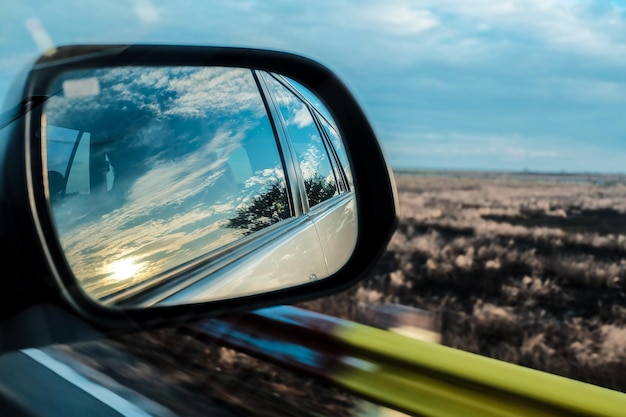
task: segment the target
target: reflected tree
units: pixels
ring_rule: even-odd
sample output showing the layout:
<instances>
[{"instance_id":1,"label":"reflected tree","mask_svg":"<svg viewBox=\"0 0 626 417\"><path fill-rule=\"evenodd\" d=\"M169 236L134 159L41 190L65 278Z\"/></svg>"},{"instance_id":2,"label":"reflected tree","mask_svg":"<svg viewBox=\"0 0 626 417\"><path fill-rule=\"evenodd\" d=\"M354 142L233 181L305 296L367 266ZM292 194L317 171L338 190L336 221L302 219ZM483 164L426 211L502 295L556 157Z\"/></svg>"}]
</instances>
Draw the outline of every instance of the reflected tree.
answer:
<instances>
[{"instance_id":1,"label":"reflected tree","mask_svg":"<svg viewBox=\"0 0 626 417\"><path fill-rule=\"evenodd\" d=\"M318 174L305 180L305 187L309 202L309 206L312 207L322 202L327 200L336 194L337 188L335 184Z\"/></svg>"},{"instance_id":2,"label":"reflected tree","mask_svg":"<svg viewBox=\"0 0 626 417\"><path fill-rule=\"evenodd\" d=\"M252 233L265 228L279 221L291 217L285 186L281 183L275 182L268 187L266 191L255 196L252 203L246 207L238 208L236 216L229 219L225 227L236 229L243 229L244 235L248 235ZM311 207L328 199L336 194L337 189L335 185L319 175L304 180L309 203Z\"/></svg>"},{"instance_id":3,"label":"reflected tree","mask_svg":"<svg viewBox=\"0 0 626 417\"><path fill-rule=\"evenodd\" d=\"M255 196L252 203L246 207L237 209L237 213L235 217L228 219L227 228L244 229L244 235L248 235L276 223L281 220L289 218L290 212L285 187L281 183L275 182L270 185L266 191Z\"/></svg>"}]
</instances>

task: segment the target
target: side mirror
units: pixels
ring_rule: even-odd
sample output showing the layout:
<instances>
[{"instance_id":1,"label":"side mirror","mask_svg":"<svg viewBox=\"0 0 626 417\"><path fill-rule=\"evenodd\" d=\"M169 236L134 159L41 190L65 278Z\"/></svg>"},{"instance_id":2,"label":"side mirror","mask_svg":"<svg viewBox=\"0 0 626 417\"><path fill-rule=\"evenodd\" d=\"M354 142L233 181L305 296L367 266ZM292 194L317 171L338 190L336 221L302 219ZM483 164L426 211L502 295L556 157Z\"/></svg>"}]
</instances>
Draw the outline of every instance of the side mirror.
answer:
<instances>
[{"instance_id":1,"label":"side mirror","mask_svg":"<svg viewBox=\"0 0 626 417\"><path fill-rule=\"evenodd\" d=\"M67 46L41 58L32 68L23 90L22 110L2 134L9 143L0 150L0 208L12 226L0 229L3 242L20 242L7 248L3 261L16 266L20 280L19 251L33 254L28 271L47 287L46 297L71 308L95 324L108 328L125 328L129 323L158 324L322 296L346 288L363 277L383 252L396 224L397 203L392 176L369 124L349 91L328 69L308 59L280 52L233 48L134 45L130 46Z\"/></svg>"}]
</instances>

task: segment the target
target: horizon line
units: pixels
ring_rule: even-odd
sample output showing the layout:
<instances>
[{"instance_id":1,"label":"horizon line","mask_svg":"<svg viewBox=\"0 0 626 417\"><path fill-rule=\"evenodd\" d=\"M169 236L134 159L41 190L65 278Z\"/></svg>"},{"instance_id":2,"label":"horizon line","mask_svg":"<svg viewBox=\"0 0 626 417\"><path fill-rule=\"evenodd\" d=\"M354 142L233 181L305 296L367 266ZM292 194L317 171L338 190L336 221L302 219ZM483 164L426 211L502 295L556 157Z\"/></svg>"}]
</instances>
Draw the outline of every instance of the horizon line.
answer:
<instances>
[{"instance_id":1,"label":"horizon line","mask_svg":"<svg viewBox=\"0 0 626 417\"><path fill-rule=\"evenodd\" d=\"M585 171L568 171L564 170L554 171L515 170L483 169L461 168L427 168L405 167L397 167L391 166L392 171L397 172L445 172L468 173L485 173L504 174L527 175L550 175L573 176L585 175L608 176L626 176L626 171L618 172Z\"/></svg>"}]
</instances>

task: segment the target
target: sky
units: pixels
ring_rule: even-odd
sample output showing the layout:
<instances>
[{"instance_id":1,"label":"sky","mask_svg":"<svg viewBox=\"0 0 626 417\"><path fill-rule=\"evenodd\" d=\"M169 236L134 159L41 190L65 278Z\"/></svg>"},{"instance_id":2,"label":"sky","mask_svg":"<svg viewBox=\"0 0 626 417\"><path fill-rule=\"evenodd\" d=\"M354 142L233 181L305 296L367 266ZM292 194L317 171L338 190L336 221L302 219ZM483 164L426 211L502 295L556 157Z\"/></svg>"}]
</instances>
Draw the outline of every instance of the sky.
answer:
<instances>
[{"instance_id":1,"label":"sky","mask_svg":"<svg viewBox=\"0 0 626 417\"><path fill-rule=\"evenodd\" d=\"M6 95L12 79L49 46L76 43L146 43L197 44L260 47L298 53L318 61L335 71L357 98L371 122L392 167L401 168L562 172L626 172L626 1L592 0L421 0L406 1L342 0L307 2L252 0L233 2L197 0L114 0L89 4L75 0L33 1L5 3L0 21L0 99Z\"/></svg>"}]
</instances>

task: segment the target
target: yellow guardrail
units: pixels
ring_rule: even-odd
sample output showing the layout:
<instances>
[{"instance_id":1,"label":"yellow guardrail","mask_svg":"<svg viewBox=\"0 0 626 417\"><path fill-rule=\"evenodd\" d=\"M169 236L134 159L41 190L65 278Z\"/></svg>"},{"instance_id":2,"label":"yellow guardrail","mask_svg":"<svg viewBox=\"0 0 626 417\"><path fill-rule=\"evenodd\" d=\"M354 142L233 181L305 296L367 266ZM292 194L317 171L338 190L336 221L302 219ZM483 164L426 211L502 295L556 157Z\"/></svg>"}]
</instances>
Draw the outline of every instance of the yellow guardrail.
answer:
<instances>
[{"instance_id":1,"label":"yellow guardrail","mask_svg":"<svg viewBox=\"0 0 626 417\"><path fill-rule=\"evenodd\" d=\"M386 331L353 323L344 323L335 335L353 354L347 366L337 374L336 381L350 390L388 405L414 414L428 416L474 416L478 417L501 416L626 416L626 394L616 391L443 346L409 338Z\"/></svg>"},{"instance_id":2,"label":"yellow guardrail","mask_svg":"<svg viewBox=\"0 0 626 417\"><path fill-rule=\"evenodd\" d=\"M216 340L266 360L334 383L372 401L412 415L437 417L598 416L612 417L626 415L626 394L612 390L428 342L418 340L387 331L288 306L282 306L259 310L243 315L208 321L186 328L198 337Z\"/></svg>"}]
</instances>

